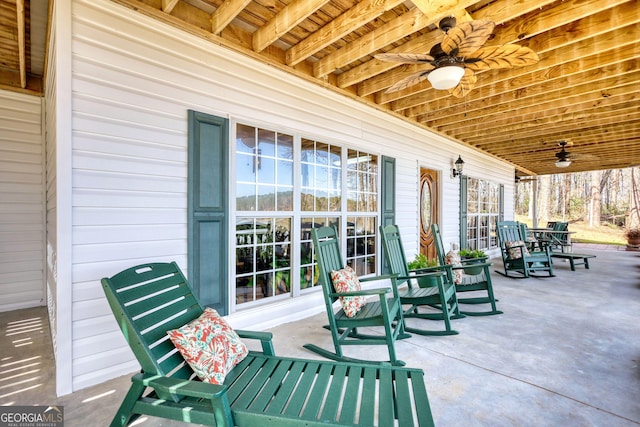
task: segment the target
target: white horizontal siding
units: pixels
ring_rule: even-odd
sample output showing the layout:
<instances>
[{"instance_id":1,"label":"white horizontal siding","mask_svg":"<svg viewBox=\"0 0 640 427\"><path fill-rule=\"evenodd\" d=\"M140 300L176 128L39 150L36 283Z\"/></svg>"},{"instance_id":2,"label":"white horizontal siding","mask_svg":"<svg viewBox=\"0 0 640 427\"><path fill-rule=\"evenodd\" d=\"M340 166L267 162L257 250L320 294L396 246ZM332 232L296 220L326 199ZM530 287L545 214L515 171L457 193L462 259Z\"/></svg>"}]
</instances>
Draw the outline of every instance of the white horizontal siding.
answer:
<instances>
[{"instance_id":1,"label":"white horizontal siding","mask_svg":"<svg viewBox=\"0 0 640 427\"><path fill-rule=\"evenodd\" d=\"M41 103L41 98L0 90L0 311L4 311L41 305L45 303L44 268L45 229L44 222L44 183L43 176L44 168Z\"/></svg>"},{"instance_id":2,"label":"white horizontal siding","mask_svg":"<svg viewBox=\"0 0 640 427\"><path fill-rule=\"evenodd\" d=\"M475 159L488 163L490 169L507 169L502 163L460 149L446 139L347 98L281 72L273 67L255 62L203 40L157 22L106 0L75 0L73 4L72 64L73 72L73 297L73 388L78 389L131 371L136 364L119 333L103 295L99 280L140 262L176 260L186 272L187 217L187 110L191 109L307 136L394 157L397 161L397 219L412 251L417 247L418 167L425 166L442 171L441 190L444 209L456 213L448 216L445 229L452 236L457 234L457 181L449 178L448 169L460 152L469 164ZM236 328L252 325L268 311L269 323L260 323L263 328L323 310L317 292L292 301L282 300L273 304L231 314L228 318Z\"/></svg>"}]
</instances>

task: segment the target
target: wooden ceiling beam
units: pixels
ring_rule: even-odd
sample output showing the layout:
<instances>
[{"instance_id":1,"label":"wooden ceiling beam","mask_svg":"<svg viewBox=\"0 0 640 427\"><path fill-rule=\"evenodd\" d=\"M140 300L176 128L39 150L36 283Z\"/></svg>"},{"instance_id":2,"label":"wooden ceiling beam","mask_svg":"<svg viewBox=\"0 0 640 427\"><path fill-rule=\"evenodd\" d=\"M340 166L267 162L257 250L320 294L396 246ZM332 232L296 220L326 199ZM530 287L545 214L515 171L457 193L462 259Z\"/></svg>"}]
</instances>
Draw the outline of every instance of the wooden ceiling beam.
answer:
<instances>
[{"instance_id":1,"label":"wooden ceiling beam","mask_svg":"<svg viewBox=\"0 0 640 427\"><path fill-rule=\"evenodd\" d=\"M179 0L162 0L162 11L169 14L171 13L177 4Z\"/></svg>"},{"instance_id":2,"label":"wooden ceiling beam","mask_svg":"<svg viewBox=\"0 0 640 427\"><path fill-rule=\"evenodd\" d=\"M314 71L313 73L316 78L320 78L342 67L376 51L398 40L424 28L433 23L433 19L427 18L420 10L416 8L398 17L328 55L316 62L313 67Z\"/></svg>"},{"instance_id":3,"label":"wooden ceiling beam","mask_svg":"<svg viewBox=\"0 0 640 427\"><path fill-rule=\"evenodd\" d=\"M16 0L17 30L18 48L19 64L20 86L24 90L27 84L26 67L25 29L25 13L24 0Z\"/></svg>"},{"instance_id":4,"label":"wooden ceiling beam","mask_svg":"<svg viewBox=\"0 0 640 427\"><path fill-rule=\"evenodd\" d=\"M226 0L219 6L211 16L211 32L214 34L219 35L231 22L252 0Z\"/></svg>"},{"instance_id":5,"label":"wooden ceiling beam","mask_svg":"<svg viewBox=\"0 0 640 427\"><path fill-rule=\"evenodd\" d=\"M604 112L601 119L597 113L589 118L568 119L563 122L556 123L552 130L545 124L527 126L517 131L503 131L499 134L485 134L487 144L494 142L501 142L513 140L515 134L520 139L533 137L543 135L560 135L549 137L553 140L559 140L565 138L561 135L576 129L584 129L597 128L612 125L612 119ZM640 113L628 112L622 116L615 114L615 122L636 120L640 119Z\"/></svg>"},{"instance_id":6,"label":"wooden ceiling beam","mask_svg":"<svg viewBox=\"0 0 640 427\"><path fill-rule=\"evenodd\" d=\"M288 32L302 21L325 5L330 0L295 0L283 9L272 19L256 31L253 36L253 50L257 52L261 51Z\"/></svg>"},{"instance_id":7,"label":"wooden ceiling beam","mask_svg":"<svg viewBox=\"0 0 640 427\"><path fill-rule=\"evenodd\" d=\"M569 107L563 106L559 108L548 108L547 110L534 113L529 113L522 115L503 114L502 118L485 116L475 121L477 125L472 125L450 132L457 135L461 135L480 130L490 134L493 130L525 123L537 123L547 119L554 120L567 114L585 114L602 109L620 109L626 106L637 106L640 96L640 92L636 87L636 91L631 93L624 93L618 96L613 96L598 100L595 103L591 101L580 104L576 104ZM447 133L448 130L442 131Z\"/></svg>"},{"instance_id":8,"label":"wooden ceiling beam","mask_svg":"<svg viewBox=\"0 0 640 427\"><path fill-rule=\"evenodd\" d=\"M519 132L504 132L481 144L473 144L474 147L495 153L500 150L511 153L517 145L539 147L539 144L564 140L581 141L593 135L627 130L637 128L634 122L639 119L633 108L628 108L623 111L614 113L608 112L594 113L587 116L567 117L565 121L554 127L554 133L540 133L542 124L538 127L528 127ZM573 133L576 125L582 126L580 135ZM628 121L628 123L617 125L622 120Z\"/></svg>"},{"instance_id":9,"label":"wooden ceiling beam","mask_svg":"<svg viewBox=\"0 0 640 427\"><path fill-rule=\"evenodd\" d=\"M308 58L320 50L333 43L346 35L363 26L372 20L402 3L404 0L362 0L353 7L333 20L331 22L312 34L296 45L287 50L286 55L286 62L288 66L293 66Z\"/></svg>"}]
</instances>

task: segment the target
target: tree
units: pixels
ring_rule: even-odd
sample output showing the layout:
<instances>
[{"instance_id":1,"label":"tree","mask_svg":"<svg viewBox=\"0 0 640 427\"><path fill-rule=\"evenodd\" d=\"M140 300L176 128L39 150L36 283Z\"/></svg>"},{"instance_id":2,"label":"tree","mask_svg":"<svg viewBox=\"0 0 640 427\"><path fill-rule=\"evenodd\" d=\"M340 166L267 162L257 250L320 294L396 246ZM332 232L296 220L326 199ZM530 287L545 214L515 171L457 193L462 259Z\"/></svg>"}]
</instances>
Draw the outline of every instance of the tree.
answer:
<instances>
[{"instance_id":1,"label":"tree","mask_svg":"<svg viewBox=\"0 0 640 427\"><path fill-rule=\"evenodd\" d=\"M591 174L590 197L590 201L588 213L589 217L589 221L588 222L590 227L595 227L600 225L601 211L601 197L602 175L601 171L592 171Z\"/></svg>"}]
</instances>

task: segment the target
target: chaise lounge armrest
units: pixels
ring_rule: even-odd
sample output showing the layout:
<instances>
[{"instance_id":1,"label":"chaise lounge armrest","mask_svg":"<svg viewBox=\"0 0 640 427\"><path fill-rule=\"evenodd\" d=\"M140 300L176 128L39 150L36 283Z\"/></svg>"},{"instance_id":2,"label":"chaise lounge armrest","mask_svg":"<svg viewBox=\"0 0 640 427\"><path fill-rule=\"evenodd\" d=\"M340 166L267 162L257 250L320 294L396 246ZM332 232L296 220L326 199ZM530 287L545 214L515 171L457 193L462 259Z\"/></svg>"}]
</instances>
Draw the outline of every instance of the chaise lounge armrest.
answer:
<instances>
[{"instance_id":1,"label":"chaise lounge armrest","mask_svg":"<svg viewBox=\"0 0 640 427\"><path fill-rule=\"evenodd\" d=\"M154 374L138 373L132 377L132 382L136 383L140 383L155 390L158 395L162 398L178 402L186 397L190 397L204 399L218 399L223 398L227 390L227 386L207 383L197 380L193 380L167 377Z\"/></svg>"},{"instance_id":2,"label":"chaise lounge armrest","mask_svg":"<svg viewBox=\"0 0 640 427\"><path fill-rule=\"evenodd\" d=\"M275 356L275 352L272 341L273 334L269 332L254 331L242 330L234 330L240 338L245 339L260 340L262 348L262 352L266 355Z\"/></svg>"}]
</instances>

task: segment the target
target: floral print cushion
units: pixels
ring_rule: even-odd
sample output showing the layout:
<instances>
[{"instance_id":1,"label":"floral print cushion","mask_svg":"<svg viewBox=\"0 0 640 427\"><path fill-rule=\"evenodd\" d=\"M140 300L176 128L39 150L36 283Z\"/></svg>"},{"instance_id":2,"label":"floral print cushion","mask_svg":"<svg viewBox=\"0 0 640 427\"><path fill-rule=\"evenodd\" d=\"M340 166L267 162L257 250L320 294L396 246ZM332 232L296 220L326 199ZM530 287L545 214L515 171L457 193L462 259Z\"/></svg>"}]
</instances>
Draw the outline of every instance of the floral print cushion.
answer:
<instances>
[{"instance_id":1,"label":"floral print cushion","mask_svg":"<svg viewBox=\"0 0 640 427\"><path fill-rule=\"evenodd\" d=\"M460 257L458 253L454 251L449 251L445 256L445 263L454 266L462 266ZM464 272L462 269L452 269L454 284L462 284L463 280Z\"/></svg>"},{"instance_id":2,"label":"floral print cushion","mask_svg":"<svg viewBox=\"0 0 640 427\"><path fill-rule=\"evenodd\" d=\"M523 241L519 240L517 241L507 241L505 244L506 248L511 259L517 259L522 258L522 250L523 248L525 256L529 256L530 254Z\"/></svg>"},{"instance_id":3,"label":"floral print cushion","mask_svg":"<svg viewBox=\"0 0 640 427\"><path fill-rule=\"evenodd\" d=\"M340 270L331 271L331 277L332 283L336 292L341 292L360 291L361 289L360 283L354 270L349 265ZM339 297L343 310L347 317L354 317L366 304L366 298L363 296L357 296L353 297Z\"/></svg>"},{"instance_id":4,"label":"floral print cushion","mask_svg":"<svg viewBox=\"0 0 640 427\"><path fill-rule=\"evenodd\" d=\"M237 334L219 314L213 308L205 308L203 314L198 318L178 329L168 331L169 338L199 378L204 382L222 385L228 372L248 355L248 350Z\"/></svg>"}]
</instances>

